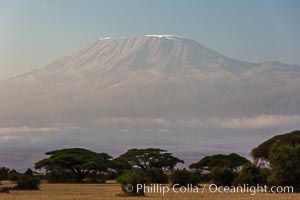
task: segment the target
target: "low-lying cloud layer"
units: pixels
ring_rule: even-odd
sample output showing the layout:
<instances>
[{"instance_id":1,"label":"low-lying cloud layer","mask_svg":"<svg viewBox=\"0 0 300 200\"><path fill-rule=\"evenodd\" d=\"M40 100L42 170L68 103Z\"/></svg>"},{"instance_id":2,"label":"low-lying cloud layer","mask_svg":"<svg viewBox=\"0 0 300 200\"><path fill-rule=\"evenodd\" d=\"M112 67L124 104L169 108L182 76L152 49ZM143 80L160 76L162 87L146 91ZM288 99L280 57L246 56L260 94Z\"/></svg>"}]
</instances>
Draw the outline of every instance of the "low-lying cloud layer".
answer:
<instances>
[{"instance_id":1,"label":"low-lying cloud layer","mask_svg":"<svg viewBox=\"0 0 300 200\"><path fill-rule=\"evenodd\" d=\"M23 126L19 127L4 127L0 128L0 134L6 134L21 133L25 133L48 132L60 131L61 129L61 127L34 127Z\"/></svg>"},{"instance_id":2,"label":"low-lying cloud layer","mask_svg":"<svg viewBox=\"0 0 300 200\"><path fill-rule=\"evenodd\" d=\"M43 157L44 152L58 148L81 147L92 149L101 152L107 152L113 155L118 155L126 150L130 148L155 147L166 149L187 160L187 164L194 161L205 154L237 152L248 157L250 150L266 139L274 135L291 131L295 129L299 129L300 120L300 116L294 115L289 116L285 115L260 115L253 117L229 118L222 119L220 118L201 119L197 118L187 119L145 118L128 118L124 117L120 118L108 117L99 118L88 124L82 126L63 124L56 124L48 126L38 127L29 126L11 127L0 127L0 142L1 152L6 154L25 153L37 155ZM6 161L12 166L15 159L10 160L6 157ZM26 167L32 167L27 162ZM20 164L16 164L16 169Z\"/></svg>"},{"instance_id":3,"label":"low-lying cloud layer","mask_svg":"<svg viewBox=\"0 0 300 200\"><path fill-rule=\"evenodd\" d=\"M260 116L252 117L233 118L222 120L218 119L214 119L210 122L218 127L223 128L236 129L243 130L256 129L277 128L285 128L298 126L300 123L300 116L294 115L290 116L280 115L258 115Z\"/></svg>"},{"instance_id":4,"label":"low-lying cloud layer","mask_svg":"<svg viewBox=\"0 0 300 200\"><path fill-rule=\"evenodd\" d=\"M245 130L257 129L280 128L285 128L298 126L300 123L300 116L296 115L286 116L288 115L261 115L253 117L229 118L222 119L220 118L198 119L200 118L182 119L176 119L154 118L125 118L127 117L116 118L112 117L108 118L100 118L94 121L100 125L110 126L114 126L129 127L129 126L136 127L149 127L153 126L160 127L165 127L174 128L179 127L183 128L214 129L220 129L218 128ZM161 129L165 131L167 129Z\"/></svg>"}]
</instances>

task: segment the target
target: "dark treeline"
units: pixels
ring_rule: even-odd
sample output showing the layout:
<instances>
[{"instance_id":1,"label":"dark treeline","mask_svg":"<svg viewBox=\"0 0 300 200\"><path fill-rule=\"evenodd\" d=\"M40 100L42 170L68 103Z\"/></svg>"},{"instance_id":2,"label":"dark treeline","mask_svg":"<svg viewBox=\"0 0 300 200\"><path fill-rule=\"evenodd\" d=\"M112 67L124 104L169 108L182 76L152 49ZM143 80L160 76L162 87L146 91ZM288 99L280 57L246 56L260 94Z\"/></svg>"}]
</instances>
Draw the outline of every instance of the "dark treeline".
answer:
<instances>
[{"instance_id":1,"label":"dark treeline","mask_svg":"<svg viewBox=\"0 0 300 200\"><path fill-rule=\"evenodd\" d=\"M40 174L33 172L29 169L22 174L4 167L0 168L0 180L8 180L16 182L17 186L13 189L37 189L41 179L47 180L50 183L105 183L105 181L114 179L122 184L122 189L125 193L125 184L132 184L133 186L139 183L143 184L160 183L182 186L186 186L189 184L196 186L201 183L205 183L209 182L221 186L236 186L246 184L250 186L262 185L277 186L293 186L295 191L299 191L300 185L299 179L300 175L300 131L295 131L290 133L271 138L252 150L253 163L238 154L234 153L228 155L220 154L205 157L197 162L190 165L188 169L174 169L178 163L184 163L184 161L176 157L168 151L156 148L136 149L130 149L119 157L115 158L106 153L98 153L90 150L79 148L75 148L63 149L47 152L47 158L41 160L35 163L35 169L43 169L46 173ZM130 195L143 195L143 193L137 194L133 191Z\"/></svg>"},{"instance_id":2,"label":"dark treeline","mask_svg":"<svg viewBox=\"0 0 300 200\"><path fill-rule=\"evenodd\" d=\"M16 186L12 187L0 187L0 193L7 193L11 190L37 190L39 189L40 179L39 177L35 176L34 172L30 169L27 169L24 173L20 173L13 169L12 170L5 167L1 167L0 170L0 181L4 180L8 180L16 183Z\"/></svg>"}]
</instances>

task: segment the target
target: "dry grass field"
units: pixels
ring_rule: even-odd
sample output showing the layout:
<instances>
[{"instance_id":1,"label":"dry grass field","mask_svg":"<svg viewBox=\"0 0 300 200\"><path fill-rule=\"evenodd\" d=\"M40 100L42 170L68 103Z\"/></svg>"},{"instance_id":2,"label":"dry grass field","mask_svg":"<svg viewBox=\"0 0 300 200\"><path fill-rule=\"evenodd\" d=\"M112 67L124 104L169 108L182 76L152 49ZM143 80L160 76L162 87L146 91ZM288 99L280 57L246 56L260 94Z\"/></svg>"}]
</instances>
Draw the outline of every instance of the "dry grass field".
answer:
<instances>
[{"instance_id":1,"label":"dry grass field","mask_svg":"<svg viewBox=\"0 0 300 200\"><path fill-rule=\"evenodd\" d=\"M144 197L122 197L117 195L120 194L120 185L113 182L105 184L51 184L43 183L41 186L41 190L37 191L13 191L9 194L0 194L0 200L136 200L140 199L145 200L153 200L157 199L172 200L192 200L196 199L215 200L249 200L253 199L262 200L300 200L300 194L262 194L262 193L251 196L250 194L213 194L206 191L203 193L190 193L178 194L170 192L164 196L161 194L148 194ZM2 185L10 185L7 181Z\"/></svg>"}]
</instances>

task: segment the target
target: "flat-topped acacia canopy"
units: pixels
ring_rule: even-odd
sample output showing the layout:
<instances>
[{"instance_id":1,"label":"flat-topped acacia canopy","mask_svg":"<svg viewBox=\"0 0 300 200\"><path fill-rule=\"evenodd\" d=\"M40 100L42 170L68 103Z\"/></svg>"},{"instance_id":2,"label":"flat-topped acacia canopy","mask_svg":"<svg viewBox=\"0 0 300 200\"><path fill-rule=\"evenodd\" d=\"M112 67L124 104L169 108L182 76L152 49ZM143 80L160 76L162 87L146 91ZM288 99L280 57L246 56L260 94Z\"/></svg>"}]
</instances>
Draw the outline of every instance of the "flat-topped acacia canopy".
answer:
<instances>
[{"instance_id":1,"label":"flat-topped acacia canopy","mask_svg":"<svg viewBox=\"0 0 300 200\"><path fill-rule=\"evenodd\" d=\"M48 152L45 154L50 156L49 157L39 161L35 165L36 169L44 168L50 171L52 167L67 169L74 173L78 181L82 181L87 175L90 171L94 170L101 171L105 171L112 166L111 156L106 153L97 153L86 149L78 148L70 148L68 149L62 149Z\"/></svg>"}]
</instances>

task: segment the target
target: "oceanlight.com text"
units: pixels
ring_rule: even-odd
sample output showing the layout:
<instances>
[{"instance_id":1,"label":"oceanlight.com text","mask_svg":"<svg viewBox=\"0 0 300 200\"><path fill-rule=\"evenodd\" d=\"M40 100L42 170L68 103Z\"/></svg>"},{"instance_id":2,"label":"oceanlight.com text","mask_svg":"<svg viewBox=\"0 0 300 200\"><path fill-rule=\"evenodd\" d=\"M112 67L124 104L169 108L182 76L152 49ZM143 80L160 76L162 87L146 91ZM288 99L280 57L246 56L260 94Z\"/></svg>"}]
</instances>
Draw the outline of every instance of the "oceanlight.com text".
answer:
<instances>
[{"instance_id":1,"label":"oceanlight.com text","mask_svg":"<svg viewBox=\"0 0 300 200\"><path fill-rule=\"evenodd\" d=\"M273 186L269 187L265 185L262 185L250 186L246 184L239 186L218 186L215 184L205 184L200 187L189 184L186 186L181 186L178 184L174 184L174 185L170 187L166 185L160 184L137 184L135 188L132 184L128 184L124 188L126 192L133 192L135 189L137 193L144 191L142 192L147 193L156 193L160 194L165 195L171 192L176 193L202 193L206 192L215 193L244 193L252 195L254 195L258 193L293 193L295 189L291 186Z\"/></svg>"}]
</instances>

